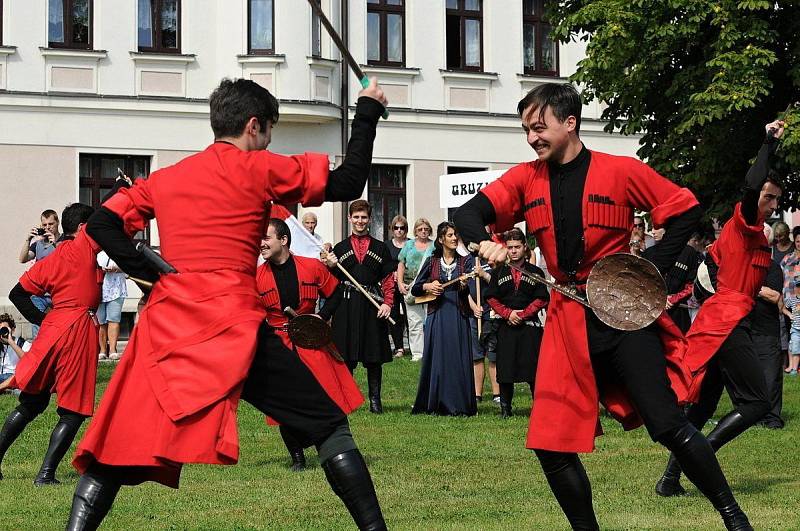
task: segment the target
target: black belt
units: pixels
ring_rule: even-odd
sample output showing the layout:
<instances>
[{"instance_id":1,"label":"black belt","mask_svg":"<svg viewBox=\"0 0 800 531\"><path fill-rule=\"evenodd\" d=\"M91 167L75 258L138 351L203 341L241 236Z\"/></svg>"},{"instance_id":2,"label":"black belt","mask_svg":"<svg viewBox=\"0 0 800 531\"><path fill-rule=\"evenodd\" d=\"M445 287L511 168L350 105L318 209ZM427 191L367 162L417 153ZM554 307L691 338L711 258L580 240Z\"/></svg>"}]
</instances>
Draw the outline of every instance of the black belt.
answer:
<instances>
[{"instance_id":1,"label":"black belt","mask_svg":"<svg viewBox=\"0 0 800 531\"><path fill-rule=\"evenodd\" d=\"M344 298L350 298L351 294L355 292L363 296L363 293L353 284L349 280L345 280L340 283L343 287L343 292ZM378 303L383 303L384 299L383 295L378 286L372 285L361 285Z\"/></svg>"}]
</instances>

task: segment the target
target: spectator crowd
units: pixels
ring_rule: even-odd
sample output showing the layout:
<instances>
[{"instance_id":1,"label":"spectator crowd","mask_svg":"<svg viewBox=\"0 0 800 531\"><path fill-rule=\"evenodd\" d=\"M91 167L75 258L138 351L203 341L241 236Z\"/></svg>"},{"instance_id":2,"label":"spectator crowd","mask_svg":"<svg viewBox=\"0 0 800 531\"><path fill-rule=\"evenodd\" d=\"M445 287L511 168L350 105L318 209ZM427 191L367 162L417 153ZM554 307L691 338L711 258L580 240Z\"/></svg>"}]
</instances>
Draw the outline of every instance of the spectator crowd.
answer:
<instances>
[{"instance_id":1,"label":"spectator crowd","mask_svg":"<svg viewBox=\"0 0 800 531\"><path fill-rule=\"evenodd\" d=\"M546 295L532 307L537 310L520 319L521 310L510 310L491 298L492 270L473 261L451 223L443 222L437 229L423 216L411 223L402 215L396 215L390 222L390 239L382 243L391 262L392 292L388 330L393 360L407 357L413 362L422 362L420 385L414 411L440 414L473 415L483 396L487 379L492 399L507 417L511 413L510 400L501 399L501 388L510 398L509 383L497 383L497 332L505 326L524 324L540 331L546 316ZM764 226L771 243L773 266L749 318L770 391L772 408L761 424L770 428L782 428L781 407L783 377L796 377L800 368L800 225L791 229L784 221ZM666 280L668 293L666 309L685 333L703 301L714 289L704 262L716 231L696 232ZM99 326L99 360L117 360L121 358L120 338L123 303L128 295L126 276L102 250L97 257L97 266L102 273L101 302L96 313ZM60 233L58 213L50 209L41 212L40 223L29 231L18 256L21 263L43 261L60 243L75 236ZM13 315L0 314L0 382L12 377L18 359L32 344L18 333ZM630 238L630 253L644 257L663 237L664 229L647 230L648 216L644 214L633 217ZM513 246L521 248L514 258L530 264L535 272L548 276L534 239L515 229ZM321 248L320 259L334 271L338 258L317 231L318 219L316 213L306 210L299 221ZM372 212L368 202L359 201L359 228L367 235ZM45 313L52 304L49 295L31 297L32 304ZM535 357L540 336L527 334L528 347ZM431 377L435 380L434 388L448 396L431 396ZM380 413L380 384L370 392L377 398ZM34 341L39 327L32 325L29 341ZM533 386L532 376L517 380ZM495 240L505 241L510 235L495 235ZM375 369L377 357L364 367ZM460 396L455 407L449 407L454 396ZM502 380L515 382L514 376L505 375ZM351 225L356 222L351 210ZM481 287L485 296L478 298ZM378 296L382 285L376 285Z\"/></svg>"}]
</instances>

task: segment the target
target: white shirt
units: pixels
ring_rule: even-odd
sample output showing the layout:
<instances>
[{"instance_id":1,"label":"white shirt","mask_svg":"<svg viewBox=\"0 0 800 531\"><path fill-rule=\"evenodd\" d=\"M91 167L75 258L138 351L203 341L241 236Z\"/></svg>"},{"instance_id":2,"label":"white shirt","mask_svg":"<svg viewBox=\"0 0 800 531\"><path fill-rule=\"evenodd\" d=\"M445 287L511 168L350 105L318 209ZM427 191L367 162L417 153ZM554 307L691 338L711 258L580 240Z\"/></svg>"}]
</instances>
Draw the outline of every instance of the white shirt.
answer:
<instances>
[{"instance_id":1,"label":"white shirt","mask_svg":"<svg viewBox=\"0 0 800 531\"><path fill-rule=\"evenodd\" d=\"M106 272L104 276L102 291L102 302L107 302L115 300L121 296L127 297L126 275L121 272ZM97 256L97 263L101 268L106 269L116 268L117 266L104 251L100 251Z\"/></svg>"},{"instance_id":2,"label":"white shirt","mask_svg":"<svg viewBox=\"0 0 800 531\"><path fill-rule=\"evenodd\" d=\"M0 374L14 374L19 358L10 345L3 344L0 348ZM25 341L22 347L23 352L28 352L31 347L31 342ZM17 338L10 336L16 342Z\"/></svg>"}]
</instances>

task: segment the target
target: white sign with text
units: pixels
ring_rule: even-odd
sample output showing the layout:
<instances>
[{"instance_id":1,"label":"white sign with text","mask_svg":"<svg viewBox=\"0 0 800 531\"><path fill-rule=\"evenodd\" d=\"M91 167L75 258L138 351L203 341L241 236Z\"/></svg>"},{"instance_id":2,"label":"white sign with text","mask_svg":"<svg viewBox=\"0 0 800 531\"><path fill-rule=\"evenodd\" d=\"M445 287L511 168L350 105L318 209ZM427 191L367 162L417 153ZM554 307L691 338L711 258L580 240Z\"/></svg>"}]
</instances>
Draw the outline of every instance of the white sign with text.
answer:
<instances>
[{"instance_id":1,"label":"white sign with text","mask_svg":"<svg viewBox=\"0 0 800 531\"><path fill-rule=\"evenodd\" d=\"M440 175L439 182L440 208L456 208L461 206L476 194L484 187L500 177L507 170L490 170L465 173Z\"/></svg>"}]
</instances>

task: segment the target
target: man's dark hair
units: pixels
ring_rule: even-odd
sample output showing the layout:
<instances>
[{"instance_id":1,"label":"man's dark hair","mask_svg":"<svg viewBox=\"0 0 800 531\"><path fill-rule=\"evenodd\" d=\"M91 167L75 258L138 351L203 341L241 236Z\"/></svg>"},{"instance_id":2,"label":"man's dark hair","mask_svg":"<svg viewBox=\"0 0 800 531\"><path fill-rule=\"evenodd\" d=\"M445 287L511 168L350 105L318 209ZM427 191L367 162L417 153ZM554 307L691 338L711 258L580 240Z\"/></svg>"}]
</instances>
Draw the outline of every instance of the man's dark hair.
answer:
<instances>
[{"instance_id":1,"label":"man's dark hair","mask_svg":"<svg viewBox=\"0 0 800 531\"><path fill-rule=\"evenodd\" d=\"M355 212L365 211L369 217L371 217L372 207L367 201L362 199L358 199L350 203L348 211L351 217Z\"/></svg>"},{"instance_id":2,"label":"man's dark hair","mask_svg":"<svg viewBox=\"0 0 800 531\"><path fill-rule=\"evenodd\" d=\"M572 84L566 83L544 83L531 90L518 102L517 111L521 118L526 109L532 106L539 111L539 119L543 120L545 111L549 107L554 115L560 122L564 122L569 116L574 116L576 120L575 133L579 133L581 121L582 102L579 94Z\"/></svg>"},{"instance_id":3,"label":"man's dark hair","mask_svg":"<svg viewBox=\"0 0 800 531\"><path fill-rule=\"evenodd\" d=\"M57 222L59 219L57 212L51 209L45 209L41 214L41 218L42 218L46 219L54 216Z\"/></svg>"},{"instance_id":4,"label":"man's dark hair","mask_svg":"<svg viewBox=\"0 0 800 531\"><path fill-rule=\"evenodd\" d=\"M521 229L515 227L507 231L504 235L504 242L513 241L519 241L526 245L528 244L527 239L525 235Z\"/></svg>"},{"instance_id":5,"label":"man's dark hair","mask_svg":"<svg viewBox=\"0 0 800 531\"><path fill-rule=\"evenodd\" d=\"M702 242L705 240L706 236L705 232L704 232L698 228L697 230L693 231L689 239L690 240L694 239L698 241L698 242Z\"/></svg>"},{"instance_id":6,"label":"man's dark hair","mask_svg":"<svg viewBox=\"0 0 800 531\"><path fill-rule=\"evenodd\" d=\"M4 322L8 324L10 329L13 330L15 329L16 325L14 318L9 314L7 313L2 313L4 314L0 314L0 323Z\"/></svg>"},{"instance_id":7,"label":"man's dark hair","mask_svg":"<svg viewBox=\"0 0 800 531\"><path fill-rule=\"evenodd\" d=\"M784 189L784 183L781 177L777 172L773 170L769 170L766 178L762 186L767 183L770 183L779 188L783 193Z\"/></svg>"},{"instance_id":8,"label":"man's dark hair","mask_svg":"<svg viewBox=\"0 0 800 531\"><path fill-rule=\"evenodd\" d=\"M241 136L249 119L255 116L263 132L267 130L267 122L277 123L279 116L279 104L276 98L266 89L251 80L239 78L234 80L225 77L210 96L210 119L215 138L234 137Z\"/></svg>"},{"instance_id":9,"label":"man's dark hair","mask_svg":"<svg viewBox=\"0 0 800 531\"><path fill-rule=\"evenodd\" d=\"M272 226L275 232L278 239L287 238L287 246L291 248L291 232L289 226L285 222L285 221L279 218L271 218L269 221L269 225Z\"/></svg>"},{"instance_id":10,"label":"man's dark hair","mask_svg":"<svg viewBox=\"0 0 800 531\"><path fill-rule=\"evenodd\" d=\"M88 222L87 221L94 211L93 207L80 203L72 203L63 210L61 220L62 229L67 236L76 233L80 224Z\"/></svg>"}]
</instances>

